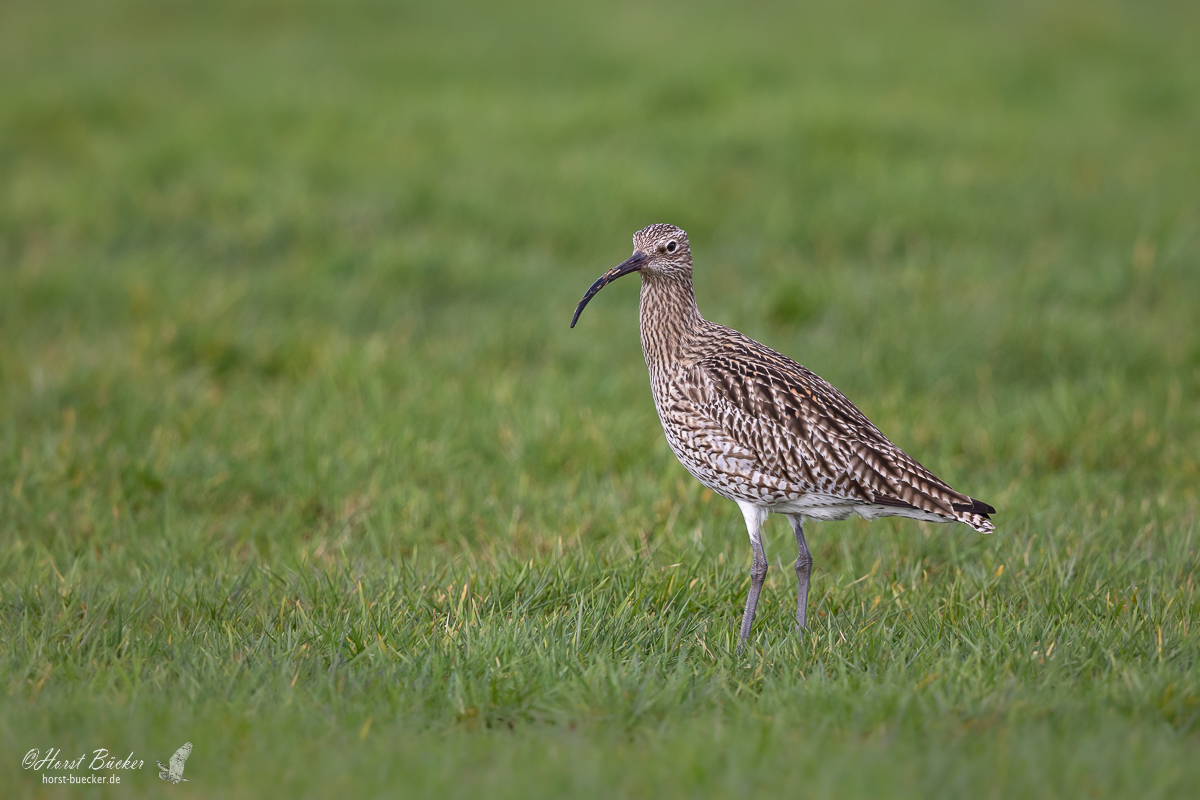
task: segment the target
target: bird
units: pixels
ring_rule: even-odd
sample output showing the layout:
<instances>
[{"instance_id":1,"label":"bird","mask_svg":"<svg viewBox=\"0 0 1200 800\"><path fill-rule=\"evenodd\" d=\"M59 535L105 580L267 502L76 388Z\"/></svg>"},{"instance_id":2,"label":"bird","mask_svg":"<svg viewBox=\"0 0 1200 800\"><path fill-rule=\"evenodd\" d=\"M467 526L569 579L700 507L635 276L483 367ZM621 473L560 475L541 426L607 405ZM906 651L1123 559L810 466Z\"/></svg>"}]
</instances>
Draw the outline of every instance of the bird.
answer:
<instances>
[{"instance_id":1,"label":"bird","mask_svg":"<svg viewBox=\"0 0 1200 800\"><path fill-rule=\"evenodd\" d=\"M159 775L160 779L177 784L182 781L187 783L189 779L183 778L184 765L192 750L191 742L186 742L169 758L169 766L165 765L160 761L156 761L160 769Z\"/></svg>"},{"instance_id":2,"label":"bird","mask_svg":"<svg viewBox=\"0 0 1200 800\"><path fill-rule=\"evenodd\" d=\"M599 277L583 295L573 314L571 329L593 297L610 282L636 271L642 277L639 308L640 336L655 408L671 450L686 470L713 492L736 503L744 516L752 548L751 583L739 630L738 652L749 638L768 564L760 534L770 513L787 516L795 536L799 553L794 567L798 578L796 622L800 630L806 627L806 610L813 560L804 535L805 520L842 520L854 515L870 520L893 515L930 522L962 522L981 533L992 533L994 507L951 488L892 442L833 385L790 358L730 328L705 319L698 310L693 287L693 261L686 231L670 224L653 224L633 234L633 255Z\"/></svg>"}]
</instances>

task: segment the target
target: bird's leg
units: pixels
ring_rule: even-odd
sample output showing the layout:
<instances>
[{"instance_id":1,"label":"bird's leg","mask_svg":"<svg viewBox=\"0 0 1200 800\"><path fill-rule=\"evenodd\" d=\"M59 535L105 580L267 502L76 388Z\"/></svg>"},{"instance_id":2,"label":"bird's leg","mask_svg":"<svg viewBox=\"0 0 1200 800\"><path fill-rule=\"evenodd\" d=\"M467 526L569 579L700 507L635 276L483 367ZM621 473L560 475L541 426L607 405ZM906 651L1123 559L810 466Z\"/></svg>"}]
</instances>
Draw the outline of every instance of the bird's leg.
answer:
<instances>
[{"instance_id":1,"label":"bird's leg","mask_svg":"<svg viewBox=\"0 0 1200 800\"><path fill-rule=\"evenodd\" d=\"M804 628L806 624L806 608L809 589L809 582L813 560L806 543L803 531L803 517L797 513L788 517L796 537L798 549L798 557L795 563L795 568L798 578L798 586L796 619L799 627Z\"/></svg>"},{"instance_id":2,"label":"bird's leg","mask_svg":"<svg viewBox=\"0 0 1200 800\"><path fill-rule=\"evenodd\" d=\"M738 648L739 655L750 633L758 600L768 569L768 563L761 540L761 529L768 513L766 509L747 503L738 502L745 518L752 546L753 558L751 573L751 585L741 624Z\"/></svg>"}]
</instances>

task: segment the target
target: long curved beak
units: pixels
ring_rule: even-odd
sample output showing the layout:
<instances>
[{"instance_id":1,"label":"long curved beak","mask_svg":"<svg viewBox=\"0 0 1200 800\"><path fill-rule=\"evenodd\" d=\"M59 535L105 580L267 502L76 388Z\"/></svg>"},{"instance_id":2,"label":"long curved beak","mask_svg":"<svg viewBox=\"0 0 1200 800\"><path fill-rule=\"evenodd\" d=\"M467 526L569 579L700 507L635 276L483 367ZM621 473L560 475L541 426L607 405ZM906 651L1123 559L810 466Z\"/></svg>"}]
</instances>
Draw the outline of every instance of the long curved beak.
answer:
<instances>
[{"instance_id":1,"label":"long curved beak","mask_svg":"<svg viewBox=\"0 0 1200 800\"><path fill-rule=\"evenodd\" d=\"M622 276L638 270L650 259L642 250L635 250L632 256L628 259L605 273L592 284L580 301L574 313L570 326L573 328L584 308L595 295L610 282Z\"/></svg>"}]
</instances>

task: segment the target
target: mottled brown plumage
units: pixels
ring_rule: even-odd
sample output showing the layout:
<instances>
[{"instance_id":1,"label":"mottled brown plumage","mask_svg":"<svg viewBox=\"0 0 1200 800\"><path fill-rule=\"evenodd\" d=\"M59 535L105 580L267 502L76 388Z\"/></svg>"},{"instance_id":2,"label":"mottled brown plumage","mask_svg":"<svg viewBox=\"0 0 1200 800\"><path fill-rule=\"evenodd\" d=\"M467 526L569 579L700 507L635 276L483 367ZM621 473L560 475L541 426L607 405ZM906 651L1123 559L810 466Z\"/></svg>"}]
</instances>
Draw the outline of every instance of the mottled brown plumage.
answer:
<instances>
[{"instance_id":1,"label":"mottled brown plumage","mask_svg":"<svg viewBox=\"0 0 1200 800\"><path fill-rule=\"evenodd\" d=\"M685 468L711 490L738 503L746 519L754 552L751 592L742 621L742 641L749 633L767 564L759 531L768 512L788 515L801 552L795 566L800 580L796 619L803 628L811 560L803 535L803 519L834 520L857 514L865 518L900 516L935 522L961 521L984 533L992 531L992 507L952 489L891 442L835 387L791 359L733 330L702 318L695 303L690 248L686 233L673 225L650 225L634 235L635 255L597 280L581 300L571 326L593 296L610 281L632 271L641 272L640 329L655 405L670 447Z\"/></svg>"}]
</instances>

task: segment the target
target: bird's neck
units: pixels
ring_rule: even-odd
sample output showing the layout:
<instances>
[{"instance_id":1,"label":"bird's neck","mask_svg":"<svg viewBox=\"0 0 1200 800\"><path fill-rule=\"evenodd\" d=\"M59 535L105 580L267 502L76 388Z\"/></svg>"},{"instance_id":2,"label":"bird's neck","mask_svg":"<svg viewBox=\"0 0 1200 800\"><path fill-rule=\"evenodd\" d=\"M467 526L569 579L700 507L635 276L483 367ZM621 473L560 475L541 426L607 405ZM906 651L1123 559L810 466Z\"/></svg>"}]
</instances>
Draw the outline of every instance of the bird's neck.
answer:
<instances>
[{"instance_id":1,"label":"bird's neck","mask_svg":"<svg viewBox=\"0 0 1200 800\"><path fill-rule=\"evenodd\" d=\"M690 279L643 272L639 310L642 348L651 374L678 361L690 335L703 321L695 301L694 291Z\"/></svg>"}]
</instances>

